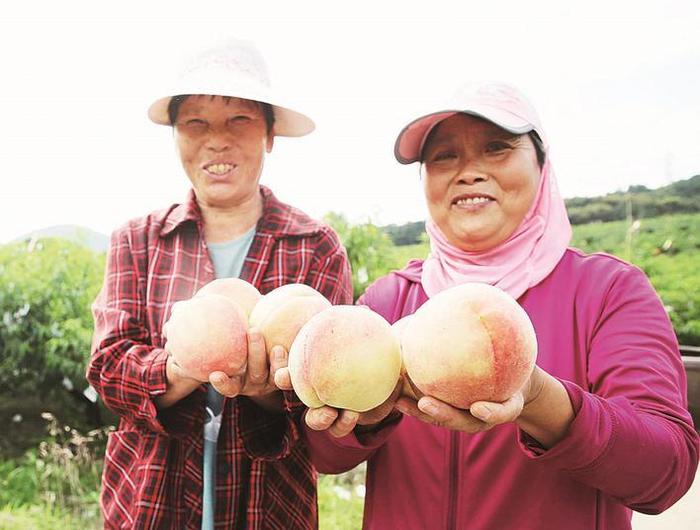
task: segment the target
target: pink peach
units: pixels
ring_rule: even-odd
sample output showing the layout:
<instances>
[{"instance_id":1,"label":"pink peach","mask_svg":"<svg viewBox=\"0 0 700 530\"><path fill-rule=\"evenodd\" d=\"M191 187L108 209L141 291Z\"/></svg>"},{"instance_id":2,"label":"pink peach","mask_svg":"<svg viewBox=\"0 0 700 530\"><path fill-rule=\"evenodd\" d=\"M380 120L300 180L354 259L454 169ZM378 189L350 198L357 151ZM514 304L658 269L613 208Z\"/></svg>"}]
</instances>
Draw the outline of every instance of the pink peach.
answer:
<instances>
[{"instance_id":1,"label":"pink peach","mask_svg":"<svg viewBox=\"0 0 700 530\"><path fill-rule=\"evenodd\" d=\"M483 400L497 402L505 401L524 385L534 368L537 351L537 343L534 328L527 314L515 300L501 289L483 283L467 283L446 290L433 297L415 312L410 324L403 329L401 339L403 361L410 380L424 394L433 396L458 408L467 409L472 403Z\"/></svg>"},{"instance_id":2,"label":"pink peach","mask_svg":"<svg viewBox=\"0 0 700 530\"><path fill-rule=\"evenodd\" d=\"M302 326L316 314L332 306L330 302L320 293L309 286L302 284L289 284L280 287L268 293L259 300L250 315L249 323L251 328L257 329L264 336L268 352L274 345L281 345L288 351Z\"/></svg>"},{"instance_id":3,"label":"pink peach","mask_svg":"<svg viewBox=\"0 0 700 530\"><path fill-rule=\"evenodd\" d=\"M239 307L228 298L217 294L202 296L196 296L188 300L178 302L173 305L170 318L167 324L167 341L165 347L171 354L177 363L187 375L203 382L208 381L209 375L215 371L222 371L230 375L236 375L245 367L247 360L247 323Z\"/></svg>"},{"instance_id":4,"label":"pink peach","mask_svg":"<svg viewBox=\"0 0 700 530\"><path fill-rule=\"evenodd\" d=\"M238 305L244 311L246 320L254 307L262 296L256 287L249 283L238 278L220 278L212 281L201 287L195 295L196 297L214 294L222 295L230 299Z\"/></svg>"}]
</instances>

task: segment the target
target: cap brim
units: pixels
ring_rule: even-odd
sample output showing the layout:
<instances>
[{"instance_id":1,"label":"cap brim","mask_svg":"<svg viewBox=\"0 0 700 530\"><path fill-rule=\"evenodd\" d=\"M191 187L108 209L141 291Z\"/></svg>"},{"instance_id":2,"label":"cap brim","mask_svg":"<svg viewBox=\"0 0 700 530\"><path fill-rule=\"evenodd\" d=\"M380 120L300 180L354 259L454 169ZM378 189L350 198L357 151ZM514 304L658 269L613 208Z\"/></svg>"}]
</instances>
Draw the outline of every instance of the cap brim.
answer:
<instances>
[{"instance_id":1,"label":"cap brim","mask_svg":"<svg viewBox=\"0 0 700 530\"><path fill-rule=\"evenodd\" d=\"M307 116L299 112L292 110L285 106L277 105L266 100L272 98L246 97L242 95L232 96L270 104L273 108L275 118L275 122L273 130L275 136L300 137L311 133L315 128L314 122ZM156 100L148 109L148 117L155 123L162 125L171 125L168 113L168 106L172 96L167 96Z\"/></svg>"},{"instance_id":2,"label":"cap brim","mask_svg":"<svg viewBox=\"0 0 700 530\"><path fill-rule=\"evenodd\" d=\"M399 134L395 143L394 152L397 161L402 164L409 164L419 160L427 137L432 129L442 121L456 114L462 113L472 115L486 120L514 134L524 134L533 130L534 126L527 121L505 110L484 105L480 105L465 109L443 110L425 115L413 121L403 128Z\"/></svg>"}]
</instances>

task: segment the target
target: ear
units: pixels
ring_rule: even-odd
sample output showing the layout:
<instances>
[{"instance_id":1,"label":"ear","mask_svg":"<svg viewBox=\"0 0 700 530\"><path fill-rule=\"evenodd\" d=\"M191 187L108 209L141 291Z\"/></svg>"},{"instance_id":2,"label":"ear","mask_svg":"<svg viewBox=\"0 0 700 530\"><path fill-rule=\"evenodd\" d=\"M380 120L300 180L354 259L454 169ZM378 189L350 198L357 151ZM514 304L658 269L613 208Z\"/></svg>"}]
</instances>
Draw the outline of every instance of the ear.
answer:
<instances>
[{"instance_id":1,"label":"ear","mask_svg":"<svg viewBox=\"0 0 700 530\"><path fill-rule=\"evenodd\" d=\"M272 150L274 142L274 134L272 131L267 137L266 146L266 150L269 154Z\"/></svg>"}]
</instances>

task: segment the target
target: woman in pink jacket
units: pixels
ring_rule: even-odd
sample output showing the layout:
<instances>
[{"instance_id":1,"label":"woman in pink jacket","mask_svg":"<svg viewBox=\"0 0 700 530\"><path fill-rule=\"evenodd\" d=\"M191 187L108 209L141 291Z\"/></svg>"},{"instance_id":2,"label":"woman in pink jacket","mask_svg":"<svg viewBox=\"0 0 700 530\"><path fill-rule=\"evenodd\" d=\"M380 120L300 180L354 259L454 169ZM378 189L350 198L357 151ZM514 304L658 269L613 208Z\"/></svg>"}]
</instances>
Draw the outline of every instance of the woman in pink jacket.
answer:
<instances>
[{"instance_id":1,"label":"woman in pink jacket","mask_svg":"<svg viewBox=\"0 0 700 530\"><path fill-rule=\"evenodd\" d=\"M641 270L610 255L587 254L569 247L571 228L547 153L547 140L534 109L516 89L503 84L484 84L462 89L443 110L418 118L405 127L396 141L395 154L401 164L419 162L430 218L426 224L431 246L430 256L376 281L359 300L392 322L415 312L425 301L446 288L472 280L497 285L515 298L531 318L538 339L538 363L528 382L505 403L477 403L462 411L427 395L417 402L396 393L378 409L361 414L324 407L308 411L306 437L314 464L322 473L339 473L368 460L365 529L482 529L557 530L630 529L631 510L658 514L678 500L691 485L698 463L698 438L686 407L686 382L677 342L663 305ZM289 386L284 370L275 377L284 388Z\"/></svg>"}]
</instances>

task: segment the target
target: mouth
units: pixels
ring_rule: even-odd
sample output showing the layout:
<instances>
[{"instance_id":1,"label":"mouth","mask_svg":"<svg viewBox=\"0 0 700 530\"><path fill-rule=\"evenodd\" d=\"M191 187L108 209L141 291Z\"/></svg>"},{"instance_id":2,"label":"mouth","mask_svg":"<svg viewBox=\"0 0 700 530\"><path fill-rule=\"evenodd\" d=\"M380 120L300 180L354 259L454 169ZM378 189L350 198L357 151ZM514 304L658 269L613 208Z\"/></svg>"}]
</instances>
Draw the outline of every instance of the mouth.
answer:
<instances>
[{"instance_id":1,"label":"mouth","mask_svg":"<svg viewBox=\"0 0 700 530\"><path fill-rule=\"evenodd\" d=\"M477 210L484 207L493 202L495 202L495 198L487 194L463 194L453 198L451 205L460 209L471 210Z\"/></svg>"},{"instance_id":2,"label":"mouth","mask_svg":"<svg viewBox=\"0 0 700 530\"><path fill-rule=\"evenodd\" d=\"M237 165L229 162L211 162L213 163L208 163L202 166L203 171L213 178L219 180L228 176L237 168Z\"/></svg>"}]
</instances>

